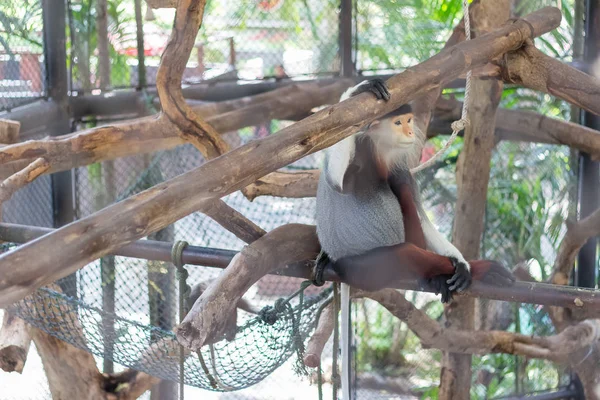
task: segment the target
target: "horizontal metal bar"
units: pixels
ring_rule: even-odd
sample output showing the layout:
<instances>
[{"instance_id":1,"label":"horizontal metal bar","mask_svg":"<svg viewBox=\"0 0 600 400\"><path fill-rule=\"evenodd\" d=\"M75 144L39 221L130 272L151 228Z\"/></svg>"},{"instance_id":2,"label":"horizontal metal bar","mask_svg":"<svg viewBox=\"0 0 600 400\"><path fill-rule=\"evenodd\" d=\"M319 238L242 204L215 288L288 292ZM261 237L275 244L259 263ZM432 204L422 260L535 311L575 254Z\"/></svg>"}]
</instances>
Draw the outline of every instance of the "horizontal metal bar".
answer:
<instances>
[{"instance_id":1,"label":"horizontal metal bar","mask_svg":"<svg viewBox=\"0 0 600 400\"><path fill-rule=\"evenodd\" d=\"M520 281L509 287L500 287L483 284L479 282L473 282L468 290L456 295L483 298L494 300L546 305L570 308L591 307L600 307L600 291L591 289ZM172 243L149 240L140 240L126 245L115 251L112 255L169 262L171 258ZM235 251L195 246L190 245L183 251L182 259L185 264L219 268L226 268L236 253ZM36 239L53 231L53 229L5 223L0 223L0 241L16 243L25 243ZM308 260L279 269L271 274L307 279L311 278L313 261ZM406 290L423 291L415 281L403 281L392 282L391 287ZM323 276L326 281L339 282L339 276L332 270L328 268Z\"/></svg>"}]
</instances>

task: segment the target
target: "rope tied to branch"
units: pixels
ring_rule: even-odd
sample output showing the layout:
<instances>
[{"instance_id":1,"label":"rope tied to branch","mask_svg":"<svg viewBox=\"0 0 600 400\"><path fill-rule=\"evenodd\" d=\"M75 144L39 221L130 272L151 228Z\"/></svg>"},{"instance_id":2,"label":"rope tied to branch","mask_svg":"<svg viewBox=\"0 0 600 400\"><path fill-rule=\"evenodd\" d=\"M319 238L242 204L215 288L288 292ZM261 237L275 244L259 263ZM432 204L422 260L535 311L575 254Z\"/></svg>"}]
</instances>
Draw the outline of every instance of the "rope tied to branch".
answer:
<instances>
[{"instance_id":1,"label":"rope tied to branch","mask_svg":"<svg viewBox=\"0 0 600 400\"><path fill-rule=\"evenodd\" d=\"M432 165L450 146L454 141L460 132L470 125L470 121L468 118L468 107L471 89L472 71L468 70L466 78L465 91L461 119L456 121L451 124L452 132L451 136L441 149L429 159L416 167L411 169L411 173L416 173ZM470 19L468 5L468 0L463 0L462 4L464 17L465 35L465 40L471 40L471 34Z\"/></svg>"}]
</instances>

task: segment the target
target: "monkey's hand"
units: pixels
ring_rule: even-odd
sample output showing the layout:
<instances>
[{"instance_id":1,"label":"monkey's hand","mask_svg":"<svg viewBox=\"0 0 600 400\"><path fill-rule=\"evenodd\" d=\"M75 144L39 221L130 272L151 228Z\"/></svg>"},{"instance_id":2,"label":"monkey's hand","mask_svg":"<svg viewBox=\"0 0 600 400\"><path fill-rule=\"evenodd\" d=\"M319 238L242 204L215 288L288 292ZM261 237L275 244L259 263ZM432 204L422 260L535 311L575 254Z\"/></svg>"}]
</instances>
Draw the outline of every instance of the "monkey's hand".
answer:
<instances>
[{"instance_id":1,"label":"monkey's hand","mask_svg":"<svg viewBox=\"0 0 600 400\"><path fill-rule=\"evenodd\" d=\"M449 288L449 284L447 282L453 275L438 275L433 277L419 280L419 285L423 288L431 290L436 294L441 294L441 303L448 303L452 298L452 292Z\"/></svg>"},{"instance_id":2,"label":"monkey's hand","mask_svg":"<svg viewBox=\"0 0 600 400\"><path fill-rule=\"evenodd\" d=\"M373 93L378 100L383 100L388 101L390 98L390 94L388 89L385 83L382 79L376 78L360 83L352 93L350 97L353 97L357 95L365 92L369 92Z\"/></svg>"},{"instance_id":3,"label":"monkey's hand","mask_svg":"<svg viewBox=\"0 0 600 400\"><path fill-rule=\"evenodd\" d=\"M471 269L473 279L490 285L504 287L512 286L515 283L516 279L512 272L498 262L491 260L475 260L469 262Z\"/></svg>"},{"instance_id":4,"label":"monkey's hand","mask_svg":"<svg viewBox=\"0 0 600 400\"><path fill-rule=\"evenodd\" d=\"M450 256L449 258L453 265L455 269L455 273L447 282L449 286L449 289L451 292L456 291L461 292L469 287L471 283L472 278L469 266L466 262L461 261L454 257Z\"/></svg>"}]
</instances>

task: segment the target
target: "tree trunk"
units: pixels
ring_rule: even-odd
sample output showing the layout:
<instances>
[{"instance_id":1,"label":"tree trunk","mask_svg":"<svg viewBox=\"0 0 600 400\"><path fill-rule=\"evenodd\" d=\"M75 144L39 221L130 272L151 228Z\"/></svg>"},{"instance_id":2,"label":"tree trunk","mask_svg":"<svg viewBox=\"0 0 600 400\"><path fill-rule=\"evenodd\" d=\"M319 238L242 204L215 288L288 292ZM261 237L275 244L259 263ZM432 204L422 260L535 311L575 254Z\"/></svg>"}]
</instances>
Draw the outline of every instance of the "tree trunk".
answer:
<instances>
[{"instance_id":1,"label":"tree trunk","mask_svg":"<svg viewBox=\"0 0 600 400\"><path fill-rule=\"evenodd\" d=\"M96 0L96 23L97 35L98 57L98 71L99 83L98 87L103 90L106 90L110 85L110 62L109 53L108 30L107 0Z\"/></svg>"},{"instance_id":2,"label":"tree trunk","mask_svg":"<svg viewBox=\"0 0 600 400\"><path fill-rule=\"evenodd\" d=\"M495 144L495 126L496 112L502 93L503 83L497 79L485 80L473 78L470 97L467 101L469 124L465 131L464 144L457 167L457 189L458 193L452 237L455 245L467 260L477 259L479 255L481 239L484 227L484 217L492 151ZM444 353L440 382L439 400L470 399L471 375L471 355ZM503 24L510 16L511 0L482 0L479 6L472 12L474 32L477 37ZM474 313L475 299L460 298L452 302L445 310L447 327L458 329L474 329Z\"/></svg>"}]
</instances>

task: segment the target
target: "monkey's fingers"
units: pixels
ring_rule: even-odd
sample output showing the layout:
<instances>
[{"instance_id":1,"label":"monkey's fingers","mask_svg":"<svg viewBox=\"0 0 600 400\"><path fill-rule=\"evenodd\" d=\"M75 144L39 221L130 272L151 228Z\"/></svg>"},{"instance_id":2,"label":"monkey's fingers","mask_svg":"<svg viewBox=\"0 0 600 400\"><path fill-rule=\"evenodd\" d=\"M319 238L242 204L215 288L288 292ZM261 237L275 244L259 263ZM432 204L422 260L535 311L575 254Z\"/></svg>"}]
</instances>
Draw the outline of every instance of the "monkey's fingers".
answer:
<instances>
[{"instance_id":1,"label":"monkey's fingers","mask_svg":"<svg viewBox=\"0 0 600 400\"><path fill-rule=\"evenodd\" d=\"M378 99L383 99L387 102L390 98L390 94L388 89L384 81L380 79L377 79L374 83L374 88L380 93L376 95Z\"/></svg>"},{"instance_id":2,"label":"monkey's fingers","mask_svg":"<svg viewBox=\"0 0 600 400\"><path fill-rule=\"evenodd\" d=\"M455 267L455 274L447 282L451 291L455 291L462 292L470 286L472 279L471 274L466 264L457 260L456 258L450 257L452 263Z\"/></svg>"}]
</instances>

